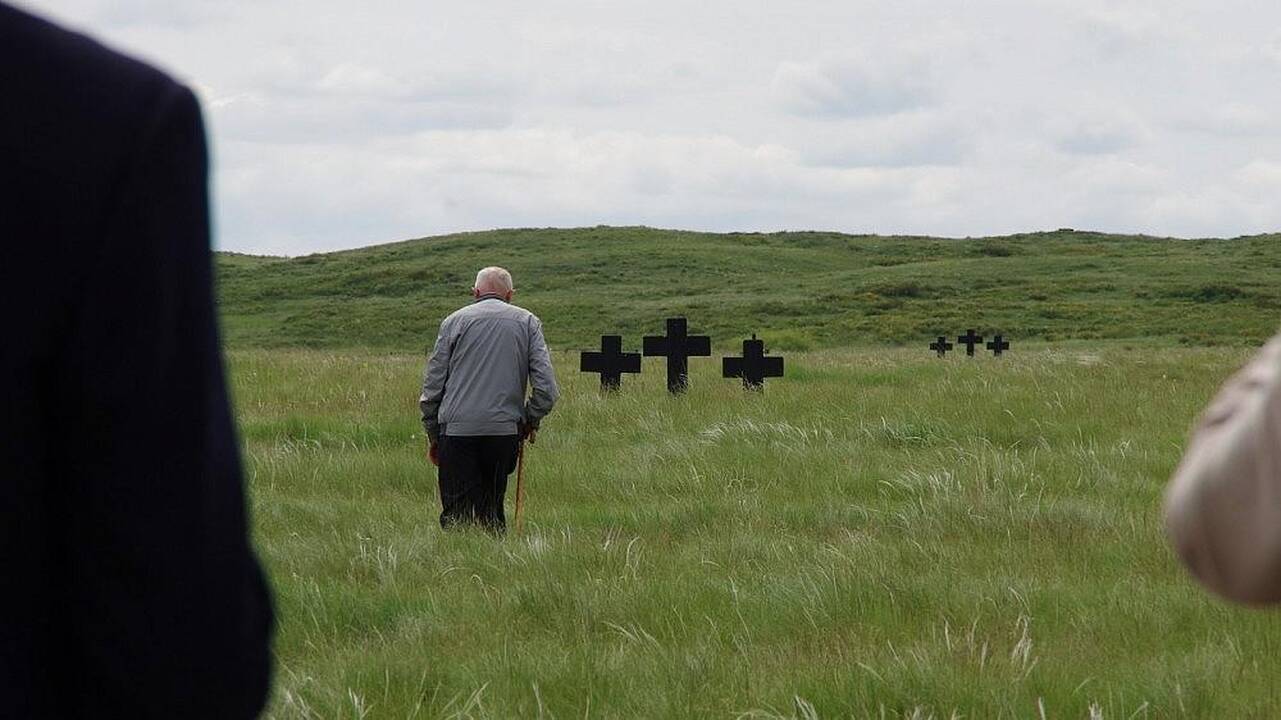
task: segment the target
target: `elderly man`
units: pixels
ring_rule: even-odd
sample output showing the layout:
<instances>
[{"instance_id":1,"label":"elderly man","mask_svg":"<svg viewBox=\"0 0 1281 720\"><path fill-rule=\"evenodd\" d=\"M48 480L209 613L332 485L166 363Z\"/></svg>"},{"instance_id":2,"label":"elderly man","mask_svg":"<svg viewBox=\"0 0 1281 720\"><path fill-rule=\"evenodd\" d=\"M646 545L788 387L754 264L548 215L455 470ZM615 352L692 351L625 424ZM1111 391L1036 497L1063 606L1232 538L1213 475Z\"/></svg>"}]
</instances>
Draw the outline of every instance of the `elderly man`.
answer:
<instances>
[{"instance_id":1,"label":"elderly man","mask_svg":"<svg viewBox=\"0 0 1281 720\"><path fill-rule=\"evenodd\" d=\"M505 529L503 502L508 476L516 466L520 442L527 438L532 444L541 420L552 408L559 393L539 318L510 302L514 291L510 272L500 267L486 267L478 273L472 292L475 302L449 315L442 323L425 372L419 403L429 443L429 457L438 467L442 528L474 523L499 534ZM532 385L532 392L526 401L526 385Z\"/></svg>"}]
</instances>

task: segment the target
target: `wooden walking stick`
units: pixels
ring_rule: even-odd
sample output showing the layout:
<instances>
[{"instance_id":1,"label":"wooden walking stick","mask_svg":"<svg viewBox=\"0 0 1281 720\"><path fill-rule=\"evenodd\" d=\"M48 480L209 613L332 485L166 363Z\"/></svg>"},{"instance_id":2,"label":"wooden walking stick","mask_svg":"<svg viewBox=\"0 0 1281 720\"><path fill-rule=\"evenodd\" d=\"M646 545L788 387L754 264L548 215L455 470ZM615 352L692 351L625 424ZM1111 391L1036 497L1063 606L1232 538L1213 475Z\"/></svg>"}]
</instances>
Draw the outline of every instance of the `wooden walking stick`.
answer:
<instances>
[{"instance_id":1,"label":"wooden walking stick","mask_svg":"<svg viewBox=\"0 0 1281 720\"><path fill-rule=\"evenodd\" d=\"M524 484L524 463L525 443L523 437L518 446L517 473L516 498L515 501L515 527L518 534L522 532L523 528Z\"/></svg>"}]
</instances>

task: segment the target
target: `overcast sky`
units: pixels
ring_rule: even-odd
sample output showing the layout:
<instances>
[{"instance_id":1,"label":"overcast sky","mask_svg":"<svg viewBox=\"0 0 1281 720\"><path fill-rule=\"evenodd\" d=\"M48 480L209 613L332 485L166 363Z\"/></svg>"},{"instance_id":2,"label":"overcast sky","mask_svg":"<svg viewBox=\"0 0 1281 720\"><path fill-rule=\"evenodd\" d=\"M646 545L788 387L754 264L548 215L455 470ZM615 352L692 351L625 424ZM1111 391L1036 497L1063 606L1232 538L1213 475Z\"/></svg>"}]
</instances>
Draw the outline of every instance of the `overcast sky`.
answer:
<instances>
[{"instance_id":1,"label":"overcast sky","mask_svg":"<svg viewBox=\"0 0 1281 720\"><path fill-rule=\"evenodd\" d=\"M292 255L458 231L520 226L644 225L714 231L800 229L966 236L1062 227L1185 236L1230 236L1281 229L1281 7L1274 2L994 2L986 0L617 2L552 0L427 2L406 0L29 0L25 5L158 64L193 86L204 102L211 134L218 244L223 250Z\"/></svg>"}]
</instances>

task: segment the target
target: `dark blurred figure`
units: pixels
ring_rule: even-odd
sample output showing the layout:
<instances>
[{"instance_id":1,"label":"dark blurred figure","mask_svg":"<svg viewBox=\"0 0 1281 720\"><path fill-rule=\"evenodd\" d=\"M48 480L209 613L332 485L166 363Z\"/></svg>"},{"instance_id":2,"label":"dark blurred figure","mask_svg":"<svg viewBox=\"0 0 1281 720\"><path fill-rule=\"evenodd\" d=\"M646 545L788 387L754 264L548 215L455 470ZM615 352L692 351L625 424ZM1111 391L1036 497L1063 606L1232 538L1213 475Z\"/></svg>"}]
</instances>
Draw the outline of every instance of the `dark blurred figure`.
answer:
<instances>
[{"instance_id":1,"label":"dark blurred figure","mask_svg":"<svg viewBox=\"0 0 1281 720\"><path fill-rule=\"evenodd\" d=\"M212 299L204 132L199 107L191 92L160 72L0 3L0 383L0 716L7 718L249 718L258 715L270 688L272 609L264 578L249 546L237 442L227 401Z\"/></svg>"}]
</instances>

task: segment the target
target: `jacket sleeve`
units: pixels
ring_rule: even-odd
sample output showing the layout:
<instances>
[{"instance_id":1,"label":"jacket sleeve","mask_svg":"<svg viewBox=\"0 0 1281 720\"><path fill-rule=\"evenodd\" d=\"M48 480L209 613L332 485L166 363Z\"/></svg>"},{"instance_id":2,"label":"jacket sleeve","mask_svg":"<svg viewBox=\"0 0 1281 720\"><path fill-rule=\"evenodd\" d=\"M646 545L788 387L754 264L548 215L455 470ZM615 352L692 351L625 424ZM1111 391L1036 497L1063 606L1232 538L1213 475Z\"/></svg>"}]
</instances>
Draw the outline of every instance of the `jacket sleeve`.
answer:
<instances>
[{"instance_id":1,"label":"jacket sleeve","mask_svg":"<svg viewBox=\"0 0 1281 720\"><path fill-rule=\"evenodd\" d=\"M453 347L452 326L450 319L446 318L441 325L431 354L424 372L424 377L419 401L422 423L430 441L434 443L438 441L440 428L438 416L440 406L443 400L450 364Z\"/></svg>"},{"instance_id":2,"label":"jacket sleeve","mask_svg":"<svg viewBox=\"0 0 1281 720\"><path fill-rule=\"evenodd\" d=\"M1214 592L1233 600L1250 603L1281 603L1281 336L1277 336L1240 372L1228 381L1200 419L1180 465L1167 488L1165 503L1165 524L1175 550L1194 576Z\"/></svg>"},{"instance_id":3,"label":"jacket sleeve","mask_svg":"<svg viewBox=\"0 0 1281 720\"><path fill-rule=\"evenodd\" d=\"M52 494L63 514L62 552L66 558L67 618L88 687L120 696L102 699L105 707L139 706L142 717L254 718L267 700L270 679L273 614L267 585L250 546L237 436L229 407L213 303L204 132L197 101L187 89L172 83L157 91L155 105L139 113L147 118L119 172L100 237L86 238L88 258L59 354L62 405L67 429Z\"/></svg>"},{"instance_id":4,"label":"jacket sleeve","mask_svg":"<svg viewBox=\"0 0 1281 720\"><path fill-rule=\"evenodd\" d=\"M529 328L530 337L529 354L529 375L531 386L530 396L524 409L524 419L527 425L537 428L544 417L550 412L559 396L559 391L549 353L542 330L541 321L531 316Z\"/></svg>"}]
</instances>

